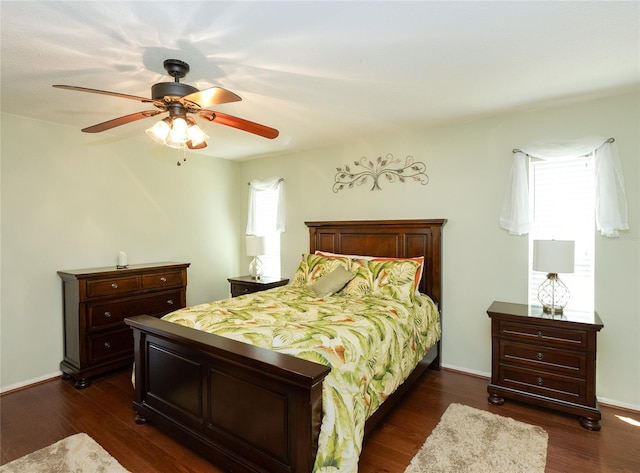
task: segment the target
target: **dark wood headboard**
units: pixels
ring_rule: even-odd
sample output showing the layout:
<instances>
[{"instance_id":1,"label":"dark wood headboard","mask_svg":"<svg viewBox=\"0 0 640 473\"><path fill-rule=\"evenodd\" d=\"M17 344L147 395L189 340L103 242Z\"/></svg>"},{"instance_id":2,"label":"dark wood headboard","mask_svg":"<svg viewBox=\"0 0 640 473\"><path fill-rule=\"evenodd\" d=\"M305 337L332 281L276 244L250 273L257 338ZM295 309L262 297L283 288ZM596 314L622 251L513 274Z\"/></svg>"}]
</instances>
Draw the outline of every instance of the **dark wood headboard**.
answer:
<instances>
[{"instance_id":1,"label":"dark wood headboard","mask_svg":"<svg viewBox=\"0 0 640 473\"><path fill-rule=\"evenodd\" d=\"M427 294L441 307L442 301L442 229L447 219L418 219L416 220L381 220L305 222L310 231L310 253L319 250L343 254L394 257L406 257L425 256L425 262L420 288L421 292Z\"/></svg>"}]
</instances>

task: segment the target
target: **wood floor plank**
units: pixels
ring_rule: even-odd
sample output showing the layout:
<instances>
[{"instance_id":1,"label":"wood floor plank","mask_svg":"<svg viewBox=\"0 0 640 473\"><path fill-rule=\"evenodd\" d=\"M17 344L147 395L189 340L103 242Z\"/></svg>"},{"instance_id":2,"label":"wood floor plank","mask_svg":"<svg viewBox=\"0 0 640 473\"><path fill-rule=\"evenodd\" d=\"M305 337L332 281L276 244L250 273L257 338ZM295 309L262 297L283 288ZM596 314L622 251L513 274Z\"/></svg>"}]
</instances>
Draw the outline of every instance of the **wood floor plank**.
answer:
<instances>
[{"instance_id":1,"label":"wood floor plank","mask_svg":"<svg viewBox=\"0 0 640 473\"><path fill-rule=\"evenodd\" d=\"M640 473L640 428L620 419L625 416L640 423L640 413L602 406L602 431L593 433L582 428L574 416L507 400L503 406L493 406L487 402L486 379L447 370L428 371L407 394L403 400L365 440L358 473L402 473L438 422L450 403L461 403L544 428L549 434L546 473L578 472L583 473ZM151 424L135 425L132 406L133 392L129 369L97 378L87 389L76 390L69 381L57 379L0 396L0 438L1 464L5 463L76 433L85 432L91 436L132 473L224 473L188 447L168 437Z\"/></svg>"}]
</instances>

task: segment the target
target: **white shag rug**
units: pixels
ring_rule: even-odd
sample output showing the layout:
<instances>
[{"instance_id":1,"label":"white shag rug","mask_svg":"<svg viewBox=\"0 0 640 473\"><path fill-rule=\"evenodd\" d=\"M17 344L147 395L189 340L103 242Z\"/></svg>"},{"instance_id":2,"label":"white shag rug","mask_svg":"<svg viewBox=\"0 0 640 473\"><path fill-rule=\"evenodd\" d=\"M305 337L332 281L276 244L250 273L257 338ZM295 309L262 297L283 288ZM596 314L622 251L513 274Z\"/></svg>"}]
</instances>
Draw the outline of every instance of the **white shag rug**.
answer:
<instances>
[{"instance_id":1,"label":"white shag rug","mask_svg":"<svg viewBox=\"0 0 640 473\"><path fill-rule=\"evenodd\" d=\"M85 433L79 433L63 439L51 445L19 458L0 467L0 473L99 473L129 473L105 450L101 446Z\"/></svg>"},{"instance_id":2,"label":"white shag rug","mask_svg":"<svg viewBox=\"0 0 640 473\"><path fill-rule=\"evenodd\" d=\"M547 453L548 435L544 429L508 418L459 404L453 403L447 408L440 421L405 471L407 473L544 473Z\"/></svg>"}]
</instances>

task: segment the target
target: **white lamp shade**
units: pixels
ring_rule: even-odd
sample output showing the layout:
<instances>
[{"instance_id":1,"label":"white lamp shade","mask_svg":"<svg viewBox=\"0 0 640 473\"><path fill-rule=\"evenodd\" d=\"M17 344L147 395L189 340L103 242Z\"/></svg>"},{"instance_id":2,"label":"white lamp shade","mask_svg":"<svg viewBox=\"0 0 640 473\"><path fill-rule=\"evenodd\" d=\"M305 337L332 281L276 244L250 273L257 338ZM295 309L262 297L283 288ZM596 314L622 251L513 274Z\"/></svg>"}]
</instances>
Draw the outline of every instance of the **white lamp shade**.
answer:
<instances>
[{"instance_id":1,"label":"white lamp shade","mask_svg":"<svg viewBox=\"0 0 640 473\"><path fill-rule=\"evenodd\" d=\"M534 240L533 245L533 270L548 273L574 273L575 244L574 241L560 240Z\"/></svg>"},{"instance_id":2,"label":"white lamp shade","mask_svg":"<svg viewBox=\"0 0 640 473\"><path fill-rule=\"evenodd\" d=\"M265 237L261 236L250 235L246 237L246 244L247 256L260 256L265 254Z\"/></svg>"}]
</instances>

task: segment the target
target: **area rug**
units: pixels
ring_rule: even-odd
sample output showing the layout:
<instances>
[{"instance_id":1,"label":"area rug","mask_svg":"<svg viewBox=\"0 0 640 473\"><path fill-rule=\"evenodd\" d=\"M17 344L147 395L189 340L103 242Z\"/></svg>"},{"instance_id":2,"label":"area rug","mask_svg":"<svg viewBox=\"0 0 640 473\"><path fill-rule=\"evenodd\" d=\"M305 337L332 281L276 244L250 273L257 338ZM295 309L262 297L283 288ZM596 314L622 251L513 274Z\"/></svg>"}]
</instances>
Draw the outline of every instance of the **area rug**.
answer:
<instances>
[{"instance_id":1,"label":"area rug","mask_svg":"<svg viewBox=\"0 0 640 473\"><path fill-rule=\"evenodd\" d=\"M547 453L548 434L542 428L456 403L449 406L421 449L412 460L405 473L491 473L495 472L512 473L544 473Z\"/></svg>"},{"instance_id":2,"label":"area rug","mask_svg":"<svg viewBox=\"0 0 640 473\"><path fill-rule=\"evenodd\" d=\"M129 473L95 441L85 433L79 433L63 439L49 446L15 460L0 467L0 473L99 473Z\"/></svg>"}]
</instances>

